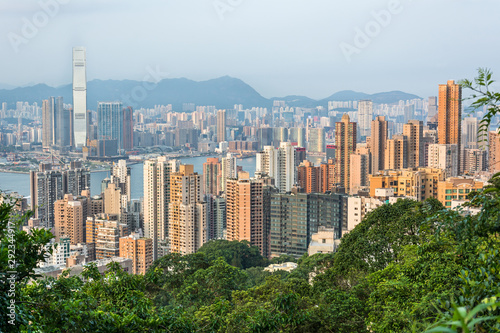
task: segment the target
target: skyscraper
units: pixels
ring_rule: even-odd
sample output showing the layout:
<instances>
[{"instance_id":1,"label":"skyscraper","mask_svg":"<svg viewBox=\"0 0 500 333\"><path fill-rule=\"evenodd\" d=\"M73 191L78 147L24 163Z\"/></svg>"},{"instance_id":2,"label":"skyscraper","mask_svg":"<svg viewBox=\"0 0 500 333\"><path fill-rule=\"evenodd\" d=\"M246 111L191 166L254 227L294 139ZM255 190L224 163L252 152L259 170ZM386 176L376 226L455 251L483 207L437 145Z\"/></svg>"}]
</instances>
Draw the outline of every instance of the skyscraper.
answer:
<instances>
[{"instance_id":1,"label":"skyscraper","mask_svg":"<svg viewBox=\"0 0 500 333\"><path fill-rule=\"evenodd\" d=\"M57 200L62 199L64 194L63 189L63 176L60 171L52 170L51 164L40 164L39 171L30 171L30 178L31 209L34 213L34 217L40 219L44 227L50 228L54 227L54 204Z\"/></svg>"},{"instance_id":2,"label":"skyscraper","mask_svg":"<svg viewBox=\"0 0 500 333\"><path fill-rule=\"evenodd\" d=\"M409 120L408 123L403 125L403 135L407 137L408 144L407 159L408 157L407 168L416 168L425 165L425 155L423 150L424 146L422 141L423 137L423 125L422 121L414 120Z\"/></svg>"},{"instance_id":3,"label":"skyscraper","mask_svg":"<svg viewBox=\"0 0 500 333\"><path fill-rule=\"evenodd\" d=\"M361 100L358 104L358 120L360 135L362 137L366 137L370 136L370 126L372 121L373 113L373 102L370 100Z\"/></svg>"},{"instance_id":4,"label":"skyscraper","mask_svg":"<svg viewBox=\"0 0 500 333\"><path fill-rule=\"evenodd\" d=\"M259 179L250 179L248 173L243 172L239 174L239 179L231 179L227 181L226 207L227 240L231 241L236 240L240 241L245 240L249 241L251 245L259 246L262 255L267 256L267 246L268 242L266 232L267 228L264 224L263 180Z\"/></svg>"},{"instance_id":5,"label":"skyscraper","mask_svg":"<svg viewBox=\"0 0 500 333\"><path fill-rule=\"evenodd\" d=\"M454 80L450 80L445 84L439 85L438 116L438 144L457 144L457 159L452 162L459 166L458 174L462 173L460 169L461 153L461 127L462 95L461 85L455 84Z\"/></svg>"},{"instance_id":6,"label":"skyscraper","mask_svg":"<svg viewBox=\"0 0 500 333\"><path fill-rule=\"evenodd\" d=\"M217 197L221 191L222 169L222 165L217 157L215 158L207 158L207 162L203 164L203 189L205 194L211 194Z\"/></svg>"},{"instance_id":7,"label":"skyscraper","mask_svg":"<svg viewBox=\"0 0 500 333\"><path fill-rule=\"evenodd\" d=\"M87 135L87 115L86 70L86 51L84 47L74 47L73 50L73 115L74 119L73 124L75 146L78 148L86 145Z\"/></svg>"},{"instance_id":8,"label":"skyscraper","mask_svg":"<svg viewBox=\"0 0 500 333\"><path fill-rule=\"evenodd\" d=\"M208 241L207 218L207 204L203 201L201 176L194 172L194 165L180 165L179 171L171 174L170 181L169 224L168 222L170 246L170 252L174 253L191 254L197 251L204 243Z\"/></svg>"},{"instance_id":9,"label":"skyscraper","mask_svg":"<svg viewBox=\"0 0 500 333\"><path fill-rule=\"evenodd\" d=\"M278 151L278 174L275 179L275 184L278 189L282 192L290 192L292 188L296 181L296 177L295 156L295 150L290 142L282 142Z\"/></svg>"},{"instance_id":10,"label":"skyscraper","mask_svg":"<svg viewBox=\"0 0 500 333\"><path fill-rule=\"evenodd\" d=\"M169 212L168 207L170 200L170 177L171 173L177 171L177 161L170 161L165 157L160 157L157 159L152 159L145 162L143 174L144 198L143 206L144 212L144 236L153 240L153 261L168 253L168 220Z\"/></svg>"},{"instance_id":11,"label":"skyscraper","mask_svg":"<svg viewBox=\"0 0 500 333\"><path fill-rule=\"evenodd\" d=\"M63 97L50 97L46 100L43 100L42 109L42 140L43 148L47 149L55 145L69 145L69 133L65 132L69 131L69 125L67 117L65 117L63 105Z\"/></svg>"},{"instance_id":12,"label":"skyscraper","mask_svg":"<svg viewBox=\"0 0 500 333\"><path fill-rule=\"evenodd\" d=\"M376 119L371 122L371 142L372 164L372 174L376 174L379 170L383 170L385 167L385 151L387 143L387 136L388 124L384 116L377 116Z\"/></svg>"},{"instance_id":13,"label":"skyscraper","mask_svg":"<svg viewBox=\"0 0 500 333\"><path fill-rule=\"evenodd\" d=\"M349 114L344 114L342 117L341 122L337 122L335 134L336 138L336 170L337 176L336 182L342 186L344 186L347 193L350 186L350 155L356 151L356 143L357 129L356 123L350 121Z\"/></svg>"},{"instance_id":14,"label":"skyscraper","mask_svg":"<svg viewBox=\"0 0 500 333\"><path fill-rule=\"evenodd\" d=\"M218 110L217 113L217 142L227 141L226 140L226 110Z\"/></svg>"},{"instance_id":15,"label":"skyscraper","mask_svg":"<svg viewBox=\"0 0 500 333\"><path fill-rule=\"evenodd\" d=\"M326 147L325 138L325 132L324 128L308 128L309 133L308 137L309 139L308 146L308 150L311 152L318 152L322 153L325 152Z\"/></svg>"},{"instance_id":16,"label":"skyscraper","mask_svg":"<svg viewBox=\"0 0 500 333\"><path fill-rule=\"evenodd\" d=\"M98 140L116 140L119 152L123 148L124 144L123 143L124 136L123 135L123 126L124 122L123 118L122 103L120 102L99 102L98 105L97 117L98 119L97 130Z\"/></svg>"},{"instance_id":17,"label":"skyscraper","mask_svg":"<svg viewBox=\"0 0 500 333\"><path fill-rule=\"evenodd\" d=\"M404 169L408 167L408 138L403 135L393 135L391 139L387 141L387 145L385 151L385 165L384 169L389 170L393 170ZM377 173L373 173L374 175Z\"/></svg>"},{"instance_id":18,"label":"skyscraper","mask_svg":"<svg viewBox=\"0 0 500 333\"><path fill-rule=\"evenodd\" d=\"M235 156L231 153L227 153L226 157L221 158L221 189L223 192L226 191L226 186L227 180L233 178L237 178L237 160Z\"/></svg>"},{"instance_id":19,"label":"skyscraper","mask_svg":"<svg viewBox=\"0 0 500 333\"><path fill-rule=\"evenodd\" d=\"M123 137L122 142L123 140L123 146L122 148L127 151L132 150L133 148L133 128L134 124L133 119L133 111L132 107L128 107L123 109Z\"/></svg>"}]
</instances>

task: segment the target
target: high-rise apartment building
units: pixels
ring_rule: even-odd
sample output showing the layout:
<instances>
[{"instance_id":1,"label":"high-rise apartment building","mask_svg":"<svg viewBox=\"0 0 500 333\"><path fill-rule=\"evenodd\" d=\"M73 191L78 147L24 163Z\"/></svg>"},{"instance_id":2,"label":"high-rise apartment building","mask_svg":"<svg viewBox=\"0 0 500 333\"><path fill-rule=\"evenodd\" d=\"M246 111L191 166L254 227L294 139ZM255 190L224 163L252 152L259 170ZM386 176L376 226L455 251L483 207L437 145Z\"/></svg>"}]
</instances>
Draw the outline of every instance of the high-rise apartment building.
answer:
<instances>
[{"instance_id":1,"label":"high-rise apartment building","mask_svg":"<svg viewBox=\"0 0 500 333\"><path fill-rule=\"evenodd\" d=\"M446 84L439 85L438 116L438 144L456 144L458 153L453 163L458 165L458 174L460 174L461 149L462 147L461 140L462 135L461 131L462 127L461 123L462 103L462 90L460 85L456 84L453 80L449 80Z\"/></svg>"},{"instance_id":2,"label":"high-rise apartment building","mask_svg":"<svg viewBox=\"0 0 500 333\"><path fill-rule=\"evenodd\" d=\"M56 201L54 205L55 225L55 237L57 242L63 237L69 237L70 243L74 245L85 242L85 223L87 212L87 199L79 200L71 194L66 194L63 199Z\"/></svg>"},{"instance_id":3,"label":"high-rise apartment building","mask_svg":"<svg viewBox=\"0 0 500 333\"><path fill-rule=\"evenodd\" d=\"M478 148L478 130L479 122L478 118L474 117L467 117L463 119L462 131L463 135L462 138L463 147L470 148L475 149L473 148Z\"/></svg>"},{"instance_id":4,"label":"high-rise apartment building","mask_svg":"<svg viewBox=\"0 0 500 333\"><path fill-rule=\"evenodd\" d=\"M428 166L431 168L438 168L443 169L446 173L446 177L457 177L459 174L459 163L457 163L459 154L458 145L454 144L433 144L429 145L428 160Z\"/></svg>"},{"instance_id":5,"label":"high-rise apartment building","mask_svg":"<svg viewBox=\"0 0 500 333\"><path fill-rule=\"evenodd\" d=\"M416 168L424 165L425 161L425 155L423 149L424 147L422 143L423 135L423 125L422 121L414 120L409 120L408 123L403 125L403 135L407 137L408 146L407 155L407 162L408 168Z\"/></svg>"},{"instance_id":6,"label":"high-rise apartment building","mask_svg":"<svg viewBox=\"0 0 500 333\"><path fill-rule=\"evenodd\" d=\"M295 175L296 171L295 162L295 150L290 142L282 142L278 150L277 159L277 168L278 174L276 175L275 182L276 187L282 192L290 192L292 188L296 181L296 177Z\"/></svg>"},{"instance_id":7,"label":"high-rise apartment building","mask_svg":"<svg viewBox=\"0 0 500 333\"><path fill-rule=\"evenodd\" d=\"M299 186L303 189L305 193L320 193L322 188L321 173L321 167L315 167L313 163L307 160L305 160L297 169L297 182Z\"/></svg>"},{"instance_id":8,"label":"high-rise apartment building","mask_svg":"<svg viewBox=\"0 0 500 333\"><path fill-rule=\"evenodd\" d=\"M123 142L124 136L123 127L124 121L123 117L122 102L99 102L98 104L97 117L98 121L97 128L97 132L98 140L116 140L118 149L119 152L124 146Z\"/></svg>"},{"instance_id":9,"label":"high-rise apartment building","mask_svg":"<svg viewBox=\"0 0 500 333\"><path fill-rule=\"evenodd\" d=\"M205 201L207 202L207 218L208 236L208 240L217 239L226 239L226 201L225 197L215 196L211 194L207 194L205 197Z\"/></svg>"},{"instance_id":10,"label":"high-rise apartment building","mask_svg":"<svg viewBox=\"0 0 500 333\"><path fill-rule=\"evenodd\" d=\"M372 118L373 116L373 102L370 100L361 100L358 104L358 124L360 133L359 133L361 137L366 137L370 136Z\"/></svg>"},{"instance_id":11,"label":"high-rise apartment building","mask_svg":"<svg viewBox=\"0 0 500 333\"><path fill-rule=\"evenodd\" d=\"M171 173L178 171L178 161L170 161L165 156L149 160L144 163L143 173L144 199L143 203L144 217L144 236L153 240L153 261L169 253L168 252L168 224L170 196L170 179Z\"/></svg>"},{"instance_id":12,"label":"high-rise apartment building","mask_svg":"<svg viewBox=\"0 0 500 333\"><path fill-rule=\"evenodd\" d=\"M402 135L393 135L391 140L387 140L385 152L385 170L393 170L404 169L408 167L408 140L406 136Z\"/></svg>"},{"instance_id":13,"label":"high-rise apartment building","mask_svg":"<svg viewBox=\"0 0 500 333\"><path fill-rule=\"evenodd\" d=\"M361 151L358 146L357 152L350 155L350 184L349 188L350 190L350 194L354 195L358 194L360 190L366 189L369 185L368 178L370 167L370 160L371 154L365 146Z\"/></svg>"},{"instance_id":14,"label":"high-rise apartment building","mask_svg":"<svg viewBox=\"0 0 500 333\"><path fill-rule=\"evenodd\" d=\"M356 123L350 121L349 114L344 114L342 117L341 122L337 122L335 135L337 148L336 151L336 172L337 176L336 183L343 185L348 193L350 183L350 155L356 151L356 144L357 128Z\"/></svg>"},{"instance_id":15,"label":"high-rise apartment building","mask_svg":"<svg viewBox=\"0 0 500 333\"><path fill-rule=\"evenodd\" d=\"M84 47L74 47L73 50L73 118L74 141L77 148L86 146L88 121L87 116L87 109L86 64L86 51Z\"/></svg>"},{"instance_id":16,"label":"high-rise apartment building","mask_svg":"<svg viewBox=\"0 0 500 333\"><path fill-rule=\"evenodd\" d=\"M205 194L210 194L216 196L220 194L222 190L221 182L222 178L222 165L218 157L214 158L207 158L207 162L203 163L203 189Z\"/></svg>"},{"instance_id":17,"label":"high-rise apartment building","mask_svg":"<svg viewBox=\"0 0 500 333\"><path fill-rule=\"evenodd\" d=\"M482 149L463 149L464 157L464 167L463 172L464 174L475 175L482 171L487 171L487 152Z\"/></svg>"},{"instance_id":18,"label":"high-rise apartment building","mask_svg":"<svg viewBox=\"0 0 500 333\"><path fill-rule=\"evenodd\" d=\"M40 220L43 226L49 228L54 227L54 204L57 200L62 199L64 194L63 189L63 176L61 172L57 170L52 170L52 164L40 164L39 171L30 171L30 178L31 209L34 213L34 217Z\"/></svg>"},{"instance_id":19,"label":"high-rise apartment building","mask_svg":"<svg viewBox=\"0 0 500 333\"><path fill-rule=\"evenodd\" d=\"M119 238L119 256L123 258L127 258L132 259L133 264L133 268L132 273L145 275L147 270L151 265L153 261L153 244L152 239L142 237L138 233L134 233L126 237Z\"/></svg>"},{"instance_id":20,"label":"high-rise apartment building","mask_svg":"<svg viewBox=\"0 0 500 333\"><path fill-rule=\"evenodd\" d=\"M201 175L195 174L193 165L180 165L178 172L171 173L170 180L169 226L170 252L174 253L189 254L196 252L208 239L207 220L207 204L203 201Z\"/></svg>"},{"instance_id":21,"label":"high-rise apartment building","mask_svg":"<svg viewBox=\"0 0 500 333\"><path fill-rule=\"evenodd\" d=\"M371 122L371 144L372 166L371 171L374 175L380 170L384 170L385 166L385 153L387 142L388 128L388 124L384 116L377 116L376 119Z\"/></svg>"},{"instance_id":22,"label":"high-rise apartment building","mask_svg":"<svg viewBox=\"0 0 500 333\"><path fill-rule=\"evenodd\" d=\"M237 160L235 156L231 153L227 153L226 157L221 158L221 190L225 193L226 189L227 180L233 178L237 178Z\"/></svg>"},{"instance_id":23,"label":"high-rise apartment building","mask_svg":"<svg viewBox=\"0 0 500 333\"><path fill-rule=\"evenodd\" d=\"M71 194L77 196L81 195L82 191L90 189L90 183L91 175L90 170L83 167L81 161L71 161L69 169L63 171L63 190L64 194Z\"/></svg>"},{"instance_id":24,"label":"high-rise apartment building","mask_svg":"<svg viewBox=\"0 0 500 333\"><path fill-rule=\"evenodd\" d=\"M267 227L265 226L264 207L264 185L262 179L250 179L248 173L240 173L238 179L231 179L227 181L226 202L226 212L227 240L231 241L236 240L240 241L247 240L251 244L259 247L262 255L267 256L268 235L266 233Z\"/></svg>"},{"instance_id":25,"label":"high-rise apartment building","mask_svg":"<svg viewBox=\"0 0 500 333\"><path fill-rule=\"evenodd\" d=\"M218 110L217 113L217 142L221 142L226 141L226 120L227 122L226 114L226 110Z\"/></svg>"},{"instance_id":26,"label":"high-rise apartment building","mask_svg":"<svg viewBox=\"0 0 500 333\"><path fill-rule=\"evenodd\" d=\"M125 200L127 204L131 201L131 168L127 165L126 160L119 160L118 162L113 164L111 178L111 182L121 189L122 195L126 195L127 197Z\"/></svg>"}]
</instances>

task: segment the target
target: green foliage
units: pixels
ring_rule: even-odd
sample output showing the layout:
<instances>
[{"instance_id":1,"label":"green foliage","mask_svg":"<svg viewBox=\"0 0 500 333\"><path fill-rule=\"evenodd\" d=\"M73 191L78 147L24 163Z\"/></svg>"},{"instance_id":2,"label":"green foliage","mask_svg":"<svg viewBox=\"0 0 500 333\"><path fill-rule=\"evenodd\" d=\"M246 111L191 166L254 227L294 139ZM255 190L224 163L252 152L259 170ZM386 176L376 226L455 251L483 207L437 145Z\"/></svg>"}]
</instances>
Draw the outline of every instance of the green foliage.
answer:
<instances>
[{"instance_id":1,"label":"green foliage","mask_svg":"<svg viewBox=\"0 0 500 333\"><path fill-rule=\"evenodd\" d=\"M466 79L459 82L462 87L472 91L472 95L469 99L473 100L472 107L477 110L478 109L487 108L487 114L483 116L478 129L478 142L488 142L488 133L493 117L499 113L500 109L500 93L491 91L490 86L495 82L492 78L492 73L489 69L483 68L478 68L478 76L471 81Z\"/></svg>"},{"instance_id":2,"label":"green foliage","mask_svg":"<svg viewBox=\"0 0 500 333\"><path fill-rule=\"evenodd\" d=\"M259 248L255 246L251 246L248 241L243 241L211 240L203 245L198 251L198 253L204 253L208 261L212 261L222 257L229 264L235 267L246 269L252 267L263 267L268 264L267 259L261 256Z\"/></svg>"},{"instance_id":3,"label":"green foliage","mask_svg":"<svg viewBox=\"0 0 500 333\"><path fill-rule=\"evenodd\" d=\"M367 274L383 269L397 258L405 246L425 242L429 234L420 228L421 224L430 216L443 208L440 202L434 199L429 199L423 202L417 202L409 199L399 200L394 204L386 204L369 213L356 228L343 237L342 241L333 259L332 267L327 270L325 275L317 277L318 282L326 286L336 285L342 288L349 288L354 285Z\"/></svg>"},{"instance_id":4,"label":"green foliage","mask_svg":"<svg viewBox=\"0 0 500 333\"><path fill-rule=\"evenodd\" d=\"M0 193L4 200L0 205L0 308L4 310L0 315L0 331L5 332L16 331L21 327L26 327L32 319L30 312L30 304L22 303L22 290L35 275L34 270L39 262L43 260L47 254L52 253L52 249L47 249L46 245L53 236L47 229L35 229L29 234L21 230L22 226L27 219L31 217L32 213L21 215L17 214L15 209L17 203L14 199ZM15 317L9 317L10 311L9 306L15 306Z\"/></svg>"}]
</instances>

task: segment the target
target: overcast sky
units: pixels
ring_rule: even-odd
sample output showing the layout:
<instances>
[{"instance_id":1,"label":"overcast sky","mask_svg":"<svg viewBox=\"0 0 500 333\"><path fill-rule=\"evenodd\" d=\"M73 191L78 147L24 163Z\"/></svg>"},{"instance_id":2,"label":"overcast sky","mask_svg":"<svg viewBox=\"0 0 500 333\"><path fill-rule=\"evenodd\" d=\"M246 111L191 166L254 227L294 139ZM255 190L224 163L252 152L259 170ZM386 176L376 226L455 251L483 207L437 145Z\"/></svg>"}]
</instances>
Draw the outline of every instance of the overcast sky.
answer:
<instances>
[{"instance_id":1,"label":"overcast sky","mask_svg":"<svg viewBox=\"0 0 500 333\"><path fill-rule=\"evenodd\" d=\"M205 80L227 75L242 79L265 97L304 95L314 98L324 98L337 91L347 89L372 93L394 90L401 90L424 97L437 94L437 85L451 79L473 78L478 67L490 67L500 80L499 52L500 48L500 0L357 0L351 1L329 0L42 0L0 0L0 83L14 85L45 83L54 86L71 83L71 50L73 46L86 46L88 79L127 79L142 80L151 68L157 68L168 78L184 77L195 80Z\"/></svg>"}]
</instances>

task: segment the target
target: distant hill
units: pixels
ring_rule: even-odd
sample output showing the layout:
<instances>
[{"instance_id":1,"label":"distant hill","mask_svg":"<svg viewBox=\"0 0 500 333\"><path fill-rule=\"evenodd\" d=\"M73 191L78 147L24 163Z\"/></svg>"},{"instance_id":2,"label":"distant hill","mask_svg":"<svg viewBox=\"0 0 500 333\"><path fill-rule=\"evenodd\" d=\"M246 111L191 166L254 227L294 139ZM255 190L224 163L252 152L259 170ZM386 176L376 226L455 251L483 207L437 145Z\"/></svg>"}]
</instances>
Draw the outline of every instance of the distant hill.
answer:
<instances>
[{"instance_id":1,"label":"distant hill","mask_svg":"<svg viewBox=\"0 0 500 333\"><path fill-rule=\"evenodd\" d=\"M213 105L219 108L232 108L236 104L242 104L244 108L257 107L271 107L274 100L284 100L290 107L301 107L312 108L318 106L327 106L328 101L342 101L370 99L377 103L384 103L389 104L396 103L400 100L419 98L418 96L398 91L379 93L371 95L365 93L348 90L338 92L322 100L315 100L305 96L290 96L267 99L262 96L250 86L239 79L226 76L206 81L195 81L184 78L164 79L156 84L131 80L92 80L87 83L87 94L88 108L95 110L99 101L122 101L124 106L143 107L152 107L163 104L172 104L175 111L182 110L182 103L193 103L197 105ZM71 84L61 86L56 88L43 84L39 84L29 87L20 87L12 89L0 89L0 102L7 102L12 109L17 101L36 102L41 106L42 100L52 96L62 96L66 104L72 104L72 88Z\"/></svg>"}]
</instances>

